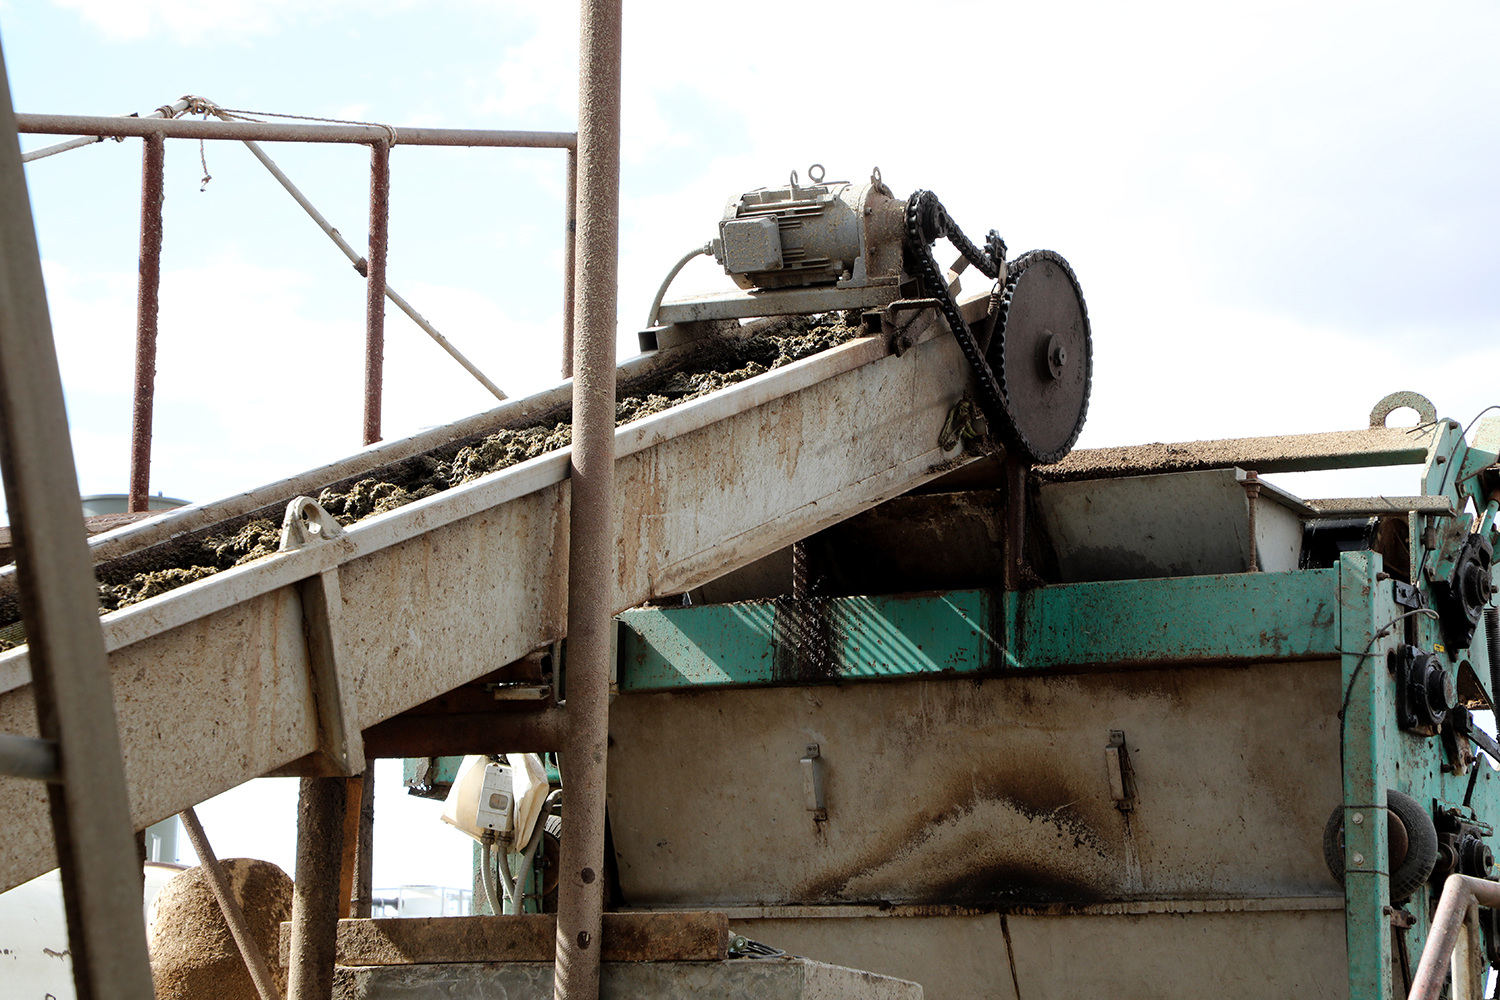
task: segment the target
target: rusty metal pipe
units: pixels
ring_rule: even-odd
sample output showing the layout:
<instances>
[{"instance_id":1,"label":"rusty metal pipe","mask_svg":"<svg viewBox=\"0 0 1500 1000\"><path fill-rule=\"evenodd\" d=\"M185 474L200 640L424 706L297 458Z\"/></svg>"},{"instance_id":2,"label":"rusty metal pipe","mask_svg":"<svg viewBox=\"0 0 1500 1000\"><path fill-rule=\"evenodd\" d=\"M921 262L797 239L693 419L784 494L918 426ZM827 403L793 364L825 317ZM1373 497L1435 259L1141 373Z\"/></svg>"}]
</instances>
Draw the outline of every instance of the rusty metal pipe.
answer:
<instances>
[{"instance_id":1,"label":"rusty metal pipe","mask_svg":"<svg viewBox=\"0 0 1500 1000\"><path fill-rule=\"evenodd\" d=\"M138 278L137 321L128 512L141 512L149 509L149 496L156 351L158 330L162 240L163 236L162 208L164 200L164 139L158 135L145 138L143 154L139 268Z\"/></svg>"},{"instance_id":2,"label":"rusty metal pipe","mask_svg":"<svg viewBox=\"0 0 1500 1000\"><path fill-rule=\"evenodd\" d=\"M342 236L270 157L259 144L252 140L243 143L318 226L334 243L362 276L367 276L367 263ZM505 400L508 396L455 347L387 283L385 291L386 297L401 310L498 399Z\"/></svg>"},{"instance_id":3,"label":"rusty metal pipe","mask_svg":"<svg viewBox=\"0 0 1500 1000\"><path fill-rule=\"evenodd\" d=\"M46 134L127 137L158 135L170 138L346 143L525 148L576 148L576 133L560 132L396 127L318 123L299 124L243 121L226 122L191 119L172 119L42 114L17 114L18 131L25 134Z\"/></svg>"},{"instance_id":4,"label":"rusty metal pipe","mask_svg":"<svg viewBox=\"0 0 1500 1000\"><path fill-rule=\"evenodd\" d=\"M103 142L106 137L102 135L91 135L24 152L21 158L24 163L52 156L72 149ZM162 106L142 117L151 118L165 118L172 117L186 110L191 104L191 98L184 97L171 104ZM139 117L133 115L121 117Z\"/></svg>"},{"instance_id":5,"label":"rusty metal pipe","mask_svg":"<svg viewBox=\"0 0 1500 1000\"><path fill-rule=\"evenodd\" d=\"M288 1000L330 1000L336 953L336 938L340 896L340 868L347 792L343 778L302 778L298 809L298 832L289 958Z\"/></svg>"},{"instance_id":6,"label":"rusty metal pipe","mask_svg":"<svg viewBox=\"0 0 1500 1000\"><path fill-rule=\"evenodd\" d=\"M1257 506L1261 485L1256 471L1247 471L1246 478L1242 484L1246 492L1247 508L1247 529L1249 537L1247 572L1254 573L1259 572L1257 544Z\"/></svg>"},{"instance_id":7,"label":"rusty metal pipe","mask_svg":"<svg viewBox=\"0 0 1500 1000\"><path fill-rule=\"evenodd\" d=\"M562 358L561 375L565 380L573 375L573 343L575 300L575 245L577 226L577 155L575 149L569 149L567 155L565 190L565 220L564 243L564 285L562 327Z\"/></svg>"},{"instance_id":8,"label":"rusty metal pipe","mask_svg":"<svg viewBox=\"0 0 1500 1000\"><path fill-rule=\"evenodd\" d=\"M577 134L570 132L421 128L397 128L399 144L409 145L489 147L532 148L557 148L573 150L577 148Z\"/></svg>"},{"instance_id":9,"label":"rusty metal pipe","mask_svg":"<svg viewBox=\"0 0 1500 1000\"><path fill-rule=\"evenodd\" d=\"M596 1000L599 994L600 944L604 895L603 863L608 725L608 684L612 610L615 582L613 508L616 325L617 319L620 135L621 0L583 0L580 23L580 94L578 172L577 306L574 335L573 446L570 462L570 513L568 606L567 743L561 760L569 826L561 845L554 996L558 1000Z\"/></svg>"},{"instance_id":10,"label":"rusty metal pipe","mask_svg":"<svg viewBox=\"0 0 1500 1000\"><path fill-rule=\"evenodd\" d=\"M1409 995L1409 1000L1437 1000L1449 972L1449 963L1460 930L1472 902L1488 908L1500 908L1500 882L1454 873L1445 880L1442 893Z\"/></svg>"},{"instance_id":11,"label":"rusty metal pipe","mask_svg":"<svg viewBox=\"0 0 1500 1000\"><path fill-rule=\"evenodd\" d=\"M381 440L381 410L383 386L384 308L386 294L385 279L389 215L389 196L390 184L389 167L390 145L376 142L371 148L370 208L369 217L369 248L367 256L367 299L363 443L369 445Z\"/></svg>"},{"instance_id":12,"label":"rusty metal pipe","mask_svg":"<svg viewBox=\"0 0 1500 1000\"><path fill-rule=\"evenodd\" d=\"M184 829L202 866L208 874L211 888L261 1000L281 1000L280 993L258 945L251 934L242 910L231 889L226 875L209 842L193 809L189 808L179 814Z\"/></svg>"}]
</instances>

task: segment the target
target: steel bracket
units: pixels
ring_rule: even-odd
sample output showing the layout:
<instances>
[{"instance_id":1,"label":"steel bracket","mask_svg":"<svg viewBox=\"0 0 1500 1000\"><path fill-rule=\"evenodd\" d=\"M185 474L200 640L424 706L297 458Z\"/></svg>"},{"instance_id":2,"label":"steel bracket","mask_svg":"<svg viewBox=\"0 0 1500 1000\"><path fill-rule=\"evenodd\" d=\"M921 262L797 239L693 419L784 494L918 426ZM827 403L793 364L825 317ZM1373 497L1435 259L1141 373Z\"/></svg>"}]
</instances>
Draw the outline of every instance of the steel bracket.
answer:
<instances>
[{"instance_id":1,"label":"steel bracket","mask_svg":"<svg viewBox=\"0 0 1500 1000\"><path fill-rule=\"evenodd\" d=\"M338 569L336 564L296 584L301 604L310 672L310 683L316 708L321 754L331 766L333 775L349 777L362 773L365 767L363 743L352 679L341 676L341 666L349 661L344 654L343 604ZM285 552L307 549L327 543L344 535L341 524L312 498L303 496L290 501L284 518L280 551Z\"/></svg>"},{"instance_id":2,"label":"steel bracket","mask_svg":"<svg viewBox=\"0 0 1500 1000\"><path fill-rule=\"evenodd\" d=\"M299 496L289 503L284 517L279 550L283 552L303 549L314 543L339 537L344 533L342 525L311 497Z\"/></svg>"},{"instance_id":3,"label":"steel bracket","mask_svg":"<svg viewBox=\"0 0 1500 1000\"><path fill-rule=\"evenodd\" d=\"M1124 731L1112 730L1110 734L1110 740L1105 749L1105 758L1112 799L1116 808L1123 812L1133 811L1135 803L1135 785Z\"/></svg>"},{"instance_id":4,"label":"steel bracket","mask_svg":"<svg viewBox=\"0 0 1500 1000\"><path fill-rule=\"evenodd\" d=\"M804 793L807 811L813 813L814 820L820 822L827 819L827 813L824 776L819 744L807 744L801 762Z\"/></svg>"},{"instance_id":5,"label":"steel bracket","mask_svg":"<svg viewBox=\"0 0 1500 1000\"><path fill-rule=\"evenodd\" d=\"M918 336L937 319L939 302L933 298L901 299L889 303L879 315L882 332L887 338L890 351L899 358L915 343ZM909 313L908 318L902 319L902 313Z\"/></svg>"}]
</instances>

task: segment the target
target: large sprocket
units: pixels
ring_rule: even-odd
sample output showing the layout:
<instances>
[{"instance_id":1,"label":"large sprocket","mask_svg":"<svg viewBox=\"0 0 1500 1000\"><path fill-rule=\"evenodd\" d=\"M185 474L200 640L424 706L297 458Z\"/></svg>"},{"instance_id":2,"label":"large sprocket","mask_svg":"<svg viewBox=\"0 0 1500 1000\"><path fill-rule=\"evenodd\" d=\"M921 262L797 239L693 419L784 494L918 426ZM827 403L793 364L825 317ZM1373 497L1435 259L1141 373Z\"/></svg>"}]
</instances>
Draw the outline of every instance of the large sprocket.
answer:
<instances>
[{"instance_id":1,"label":"large sprocket","mask_svg":"<svg viewBox=\"0 0 1500 1000\"><path fill-rule=\"evenodd\" d=\"M1000 310L986 357L1005 399L1008 442L1031 464L1051 464L1065 458L1080 434L1086 418L1091 385L1092 363L1091 332L1085 303L1075 275L1063 256L1049 250L1033 250L1010 261Z\"/></svg>"}]
</instances>

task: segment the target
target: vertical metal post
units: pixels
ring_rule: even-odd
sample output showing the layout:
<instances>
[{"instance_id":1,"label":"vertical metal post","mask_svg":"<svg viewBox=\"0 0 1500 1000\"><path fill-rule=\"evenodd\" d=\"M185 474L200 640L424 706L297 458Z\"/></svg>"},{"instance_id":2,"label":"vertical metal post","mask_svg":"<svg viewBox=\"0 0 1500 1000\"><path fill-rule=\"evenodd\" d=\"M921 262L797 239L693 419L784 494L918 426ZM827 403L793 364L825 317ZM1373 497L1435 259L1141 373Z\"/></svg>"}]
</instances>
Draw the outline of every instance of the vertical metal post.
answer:
<instances>
[{"instance_id":1,"label":"vertical metal post","mask_svg":"<svg viewBox=\"0 0 1500 1000\"><path fill-rule=\"evenodd\" d=\"M565 195L564 274L562 353L561 376L566 379L573 375L573 342L575 299L575 243L578 217L577 212L577 149L567 149Z\"/></svg>"},{"instance_id":2,"label":"vertical metal post","mask_svg":"<svg viewBox=\"0 0 1500 1000\"><path fill-rule=\"evenodd\" d=\"M153 420L155 367L158 327L161 249L163 236L162 209L164 198L164 136L152 135L144 138L138 282L137 320L131 459L128 492L128 511L133 512L146 511L148 506Z\"/></svg>"},{"instance_id":3,"label":"vertical metal post","mask_svg":"<svg viewBox=\"0 0 1500 1000\"><path fill-rule=\"evenodd\" d=\"M288 976L288 1000L331 1000L339 909L346 787L345 778L304 778L301 782L298 812L298 833Z\"/></svg>"},{"instance_id":4,"label":"vertical metal post","mask_svg":"<svg viewBox=\"0 0 1500 1000\"><path fill-rule=\"evenodd\" d=\"M1258 561L1257 528L1257 504L1260 491L1260 482L1254 470L1246 472L1246 478L1242 484L1246 492L1247 504L1247 529L1249 537L1249 548L1247 566L1247 572L1259 572Z\"/></svg>"},{"instance_id":5,"label":"vertical metal post","mask_svg":"<svg viewBox=\"0 0 1500 1000\"><path fill-rule=\"evenodd\" d=\"M1390 916L1387 801L1386 790L1394 784L1392 737L1395 716L1394 693L1385 665L1390 641L1381 635L1397 611L1389 587L1381 587L1376 578L1381 566L1379 555L1369 552L1344 552L1339 563L1339 616L1344 706L1341 722L1345 832L1345 917L1350 997L1383 997L1391 981L1393 952Z\"/></svg>"},{"instance_id":6,"label":"vertical metal post","mask_svg":"<svg viewBox=\"0 0 1500 1000\"><path fill-rule=\"evenodd\" d=\"M381 417L383 380L384 321L390 180L389 169L390 146L388 142L378 142L371 145L371 166L368 252L366 258L367 300L367 321L365 363L363 444L368 445L381 440Z\"/></svg>"},{"instance_id":7,"label":"vertical metal post","mask_svg":"<svg viewBox=\"0 0 1500 1000\"><path fill-rule=\"evenodd\" d=\"M0 54L0 459L18 573L20 608L27 634L40 735L57 743L61 783L47 785L61 875L76 994L82 1000L148 1000L153 996L131 814L108 665L98 616L96 586L81 519L76 472L7 75Z\"/></svg>"},{"instance_id":8,"label":"vertical metal post","mask_svg":"<svg viewBox=\"0 0 1500 1000\"><path fill-rule=\"evenodd\" d=\"M567 734L561 763L568 827L561 846L554 995L557 1000L594 1000L598 997L603 899L604 824L608 726L608 680L614 585L615 533L613 523L615 376L619 203L621 22L623 0L582 0L580 24L580 105L578 147L579 230L576 255L577 291L574 362L568 602Z\"/></svg>"},{"instance_id":9,"label":"vertical metal post","mask_svg":"<svg viewBox=\"0 0 1500 1000\"><path fill-rule=\"evenodd\" d=\"M350 916L356 918L369 918L372 912L373 892L373 858L375 771L374 761L370 761L362 777L355 863L354 890Z\"/></svg>"},{"instance_id":10,"label":"vertical metal post","mask_svg":"<svg viewBox=\"0 0 1500 1000\"><path fill-rule=\"evenodd\" d=\"M358 881L358 864L359 830L364 780L362 774L343 779L345 790L345 806L343 812L343 831L342 854L340 865L338 918L342 919L353 916L352 907Z\"/></svg>"},{"instance_id":11,"label":"vertical metal post","mask_svg":"<svg viewBox=\"0 0 1500 1000\"><path fill-rule=\"evenodd\" d=\"M1004 512L1005 528L1002 576L1002 588L1008 592L1018 591L1022 588L1025 557L1026 520L1028 466L1021 459L1008 455L1002 460L1007 490L1006 508Z\"/></svg>"}]
</instances>

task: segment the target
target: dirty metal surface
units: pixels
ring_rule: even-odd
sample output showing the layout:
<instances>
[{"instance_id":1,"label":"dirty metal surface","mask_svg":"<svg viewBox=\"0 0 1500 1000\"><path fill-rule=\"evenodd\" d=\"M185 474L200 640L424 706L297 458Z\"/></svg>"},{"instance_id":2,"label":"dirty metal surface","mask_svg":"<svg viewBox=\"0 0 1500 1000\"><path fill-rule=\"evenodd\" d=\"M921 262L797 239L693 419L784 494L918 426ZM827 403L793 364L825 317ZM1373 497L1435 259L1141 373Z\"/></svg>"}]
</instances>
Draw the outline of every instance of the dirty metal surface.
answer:
<instances>
[{"instance_id":1,"label":"dirty metal surface","mask_svg":"<svg viewBox=\"0 0 1500 1000\"><path fill-rule=\"evenodd\" d=\"M1051 482L1237 467L1254 470L1260 474L1424 463L1435 437L1434 424L1405 428L1375 428L1293 435L1171 443L1075 450L1060 462L1038 471Z\"/></svg>"},{"instance_id":2,"label":"dirty metal surface","mask_svg":"<svg viewBox=\"0 0 1500 1000\"><path fill-rule=\"evenodd\" d=\"M923 1000L921 985L796 957L777 961L734 960L712 963L644 962L605 962L600 969L599 996L605 1000L694 1000L705 997L741 997L759 1000ZM509 1000L549 1000L553 995L554 964L509 962L400 966L349 967L337 969L333 995L337 1000L446 1000L499 997Z\"/></svg>"},{"instance_id":3,"label":"dirty metal surface","mask_svg":"<svg viewBox=\"0 0 1500 1000\"><path fill-rule=\"evenodd\" d=\"M319 747L297 583L335 568L344 603L341 683L353 691L364 729L559 639L564 628L568 452L565 448L356 524L337 539L237 567L108 616L103 620L136 826L141 828L246 780L299 759ZM967 380L954 344L933 335L897 359L878 338L859 339L616 430L618 543L613 611L696 586L912 487L965 459L943 454L936 438ZM0 889L17 884L53 865L44 797L24 781L0 780L6 835L0 846ZM0 732L35 733L26 648L0 656Z\"/></svg>"},{"instance_id":4,"label":"dirty metal surface","mask_svg":"<svg viewBox=\"0 0 1500 1000\"><path fill-rule=\"evenodd\" d=\"M1157 1000L1162 997L1347 998L1342 914L1336 910L1287 910L1267 912L1119 917L1033 917L993 914L959 917L792 919L733 920L732 931L816 959L922 983L925 1000L1074 1000L1081 997Z\"/></svg>"},{"instance_id":5,"label":"dirty metal surface","mask_svg":"<svg viewBox=\"0 0 1500 1000\"><path fill-rule=\"evenodd\" d=\"M807 542L822 596L837 596L997 587L1002 581L1005 494L997 489L902 496L826 530Z\"/></svg>"},{"instance_id":6,"label":"dirty metal surface","mask_svg":"<svg viewBox=\"0 0 1500 1000\"><path fill-rule=\"evenodd\" d=\"M1291 995L1342 997L1342 924L1336 912L1312 911L1220 917L1102 919L1085 917L1031 918L992 914L955 919L942 917L883 921L790 919L734 921L734 931L821 959L921 982L927 998L946 1000L971 997L1059 1000L1081 996L1140 997L1225 995L1222 984L1233 983L1235 996L1270 998ZM1233 954L1253 974L1224 976L1225 954ZM1163 990L1162 969L1172 970L1171 990Z\"/></svg>"},{"instance_id":7,"label":"dirty metal surface","mask_svg":"<svg viewBox=\"0 0 1500 1000\"><path fill-rule=\"evenodd\" d=\"M1321 830L1340 794L1338 763L1339 668L1335 660L1098 673L622 695L612 708L610 812L624 902L631 907L837 904L1003 906L1132 900L1323 895L1337 890L1322 861ZM1112 730L1124 731L1136 791L1133 811L1115 809L1104 750ZM800 759L815 742L824 768L827 820L816 821L804 798ZM681 789L711 790L685 804Z\"/></svg>"},{"instance_id":8,"label":"dirty metal surface","mask_svg":"<svg viewBox=\"0 0 1500 1000\"><path fill-rule=\"evenodd\" d=\"M1007 594L993 589L807 600L780 600L717 605L635 608L620 615L620 691L637 692L682 688L805 683L950 674L984 675L1031 670L1067 671L1158 667L1177 664L1326 658L1337 654L1338 569L1059 585Z\"/></svg>"},{"instance_id":9,"label":"dirty metal surface","mask_svg":"<svg viewBox=\"0 0 1500 1000\"><path fill-rule=\"evenodd\" d=\"M1453 515L1457 513L1452 500L1446 496L1433 496L1411 495L1407 496L1385 496L1362 498L1336 498L1307 500L1306 504L1320 515L1337 517L1352 516L1372 516L1382 514L1403 514L1411 512L1430 514Z\"/></svg>"},{"instance_id":10,"label":"dirty metal surface","mask_svg":"<svg viewBox=\"0 0 1500 1000\"><path fill-rule=\"evenodd\" d=\"M337 964L347 966L403 965L478 962L552 962L555 950L556 914L528 914L524 915L415 918L344 919L337 923ZM728 919L721 913L683 911L668 913L605 913L603 920L602 960L613 962L703 962L724 960L728 944ZM282 926L281 946L284 956L290 948L290 924Z\"/></svg>"},{"instance_id":11,"label":"dirty metal surface","mask_svg":"<svg viewBox=\"0 0 1500 1000\"><path fill-rule=\"evenodd\" d=\"M802 314L811 312L884 307L899 297L899 288L892 284L849 288L793 288L769 290L721 292L662 303L658 313L658 322L662 324L697 322L710 320Z\"/></svg>"},{"instance_id":12,"label":"dirty metal surface","mask_svg":"<svg viewBox=\"0 0 1500 1000\"><path fill-rule=\"evenodd\" d=\"M1303 535L1302 517L1313 513L1306 505L1268 483L1259 484L1253 524L1242 470L1224 469L1166 475L1140 476L1041 484L1039 502L1062 582L1073 582L1240 573L1252 565L1250 529L1254 528L1255 564L1263 572L1283 572L1298 569Z\"/></svg>"}]
</instances>

